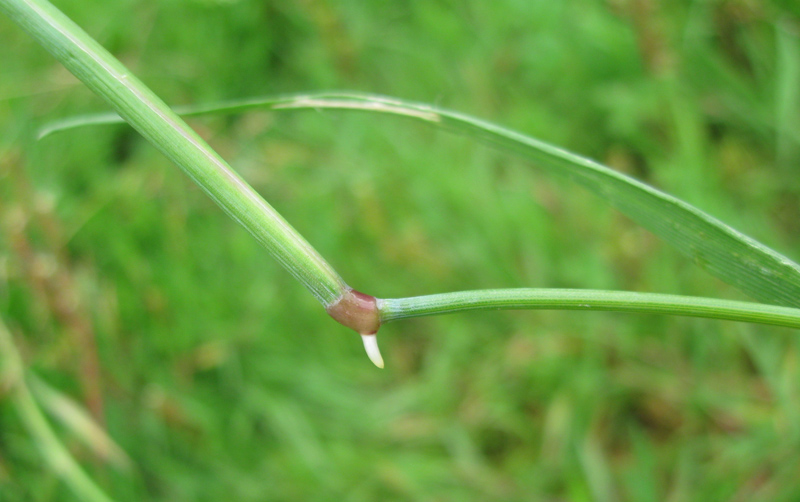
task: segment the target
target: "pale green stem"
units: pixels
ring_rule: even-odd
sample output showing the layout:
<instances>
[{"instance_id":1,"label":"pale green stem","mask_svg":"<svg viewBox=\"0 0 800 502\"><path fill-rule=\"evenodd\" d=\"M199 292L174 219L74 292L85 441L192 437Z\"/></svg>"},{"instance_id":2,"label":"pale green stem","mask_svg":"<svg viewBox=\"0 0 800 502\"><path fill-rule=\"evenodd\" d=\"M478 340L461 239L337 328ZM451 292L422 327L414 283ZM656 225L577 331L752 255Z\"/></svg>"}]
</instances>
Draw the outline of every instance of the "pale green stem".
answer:
<instances>
[{"instance_id":1,"label":"pale green stem","mask_svg":"<svg viewBox=\"0 0 800 502\"><path fill-rule=\"evenodd\" d=\"M706 298L649 293L571 289L532 289L525 288L469 291L396 299L378 299L378 305L383 323L398 319L474 310L521 309L549 309L595 311L611 311L688 316L764 324L795 328L800 328L800 309L755 303Z\"/></svg>"},{"instance_id":2,"label":"pale green stem","mask_svg":"<svg viewBox=\"0 0 800 502\"><path fill-rule=\"evenodd\" d=\"M25 381L23 364L14 344L11 335L0 319L0 360L2 371L0 386L7 390L21 421L34 440L46 462L55 473L64 481L80 500L95 502L110 502L111 500L89 477L59 440L33 397Z\"/></svg>"},{"instance_id":3,"label":"pale green stem","mask_svg":"<svg viewBox=\"0 0 800 502\"><path fill-rule=\"evenodd\" d=\"M229 167L223 159L159 98L108 52L86 33L51 4L43 0L0 0L0 9L32 36L90 89L107 101L121 116L171 160L185 171L224 211L241 224L294 276L311 291L318 300L327 306L339 299L347 289L346 284L326 261L312 248L310 244L242 179ZM6 51L3 57L12 57L12 53Z\"/></svg>"}]
</instances>

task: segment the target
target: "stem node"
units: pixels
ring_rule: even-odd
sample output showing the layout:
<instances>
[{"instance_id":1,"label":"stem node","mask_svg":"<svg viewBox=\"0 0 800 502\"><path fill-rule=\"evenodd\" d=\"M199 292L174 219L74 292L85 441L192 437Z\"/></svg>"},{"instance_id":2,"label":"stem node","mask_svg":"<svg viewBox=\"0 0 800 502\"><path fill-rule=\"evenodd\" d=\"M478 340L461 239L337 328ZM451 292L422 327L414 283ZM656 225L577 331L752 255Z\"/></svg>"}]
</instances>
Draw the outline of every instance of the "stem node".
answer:
<instances>
[{"instance_id":1,"label":"stem node","mask_svg":"<svg viewBox=\"0 0 800 502\"><path fill-rule=\"evenodd\" d=\"M335 302L327 307L326 311L339 323L354 330L360 334L367 354L371 361L379 368L384 368L384 362L378 347L376 334L381 324L378 300L374 297L348 288L342 296Z\"/></svg>"},{"instance_id":2,"label":"stem node","mask_svg":"<svg viewBox=\"0 0 800 502\"><path fill-rule=\"evenodd\" d=\"M374 335L380 327L380 313L378 309L376 298L353 289L348 289L337 301L325 308L328 314L341 324L354 330L362 335Z\"/></svg>"}]
</instances>

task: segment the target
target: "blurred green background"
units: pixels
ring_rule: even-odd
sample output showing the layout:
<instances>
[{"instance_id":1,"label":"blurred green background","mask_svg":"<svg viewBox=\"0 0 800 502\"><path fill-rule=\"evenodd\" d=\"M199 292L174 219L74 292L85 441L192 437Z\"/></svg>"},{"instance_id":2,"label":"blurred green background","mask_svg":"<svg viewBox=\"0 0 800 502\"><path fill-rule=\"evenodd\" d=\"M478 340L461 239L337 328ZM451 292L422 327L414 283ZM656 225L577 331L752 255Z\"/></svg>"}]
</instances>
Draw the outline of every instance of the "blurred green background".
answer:
<instances>
[{"instance_id":1,"label":"blurred green background","mask_svg":"<svg viewBox=\"0 0 800 502\"><path fill-rule=\"evenodd\" d=\"M96 454L68 428L54 423L64 443L111 496L119 501L314 500L562 500L579 501L800 500L800 356L797 331L716 321L637 315L561 312L489 312L426 318L386 325L380 338L387 368L380 372L367 360L357 336L328 318L313 298L177 169L126 126L82 129L35 141L35 128L56 118L107 108L8 19L0 17L0 312L31 371L87 408L133 461L126 467ZM224 99L318 90L359 90L430 102L497 122L593 158L683 198L796 260L800 254L800 5L794 1L537 0L380 2L189 0L95 2L64 0L55 3L171 104L204 104ZM357 288L382 298L491 287L581 287L744 298L588 194L504 153L403 119L352 112L297 111L194 119L189 122ZM10 401L0 393L0 501L75 501L41 456Z\"/></svg>"}]
</instances>

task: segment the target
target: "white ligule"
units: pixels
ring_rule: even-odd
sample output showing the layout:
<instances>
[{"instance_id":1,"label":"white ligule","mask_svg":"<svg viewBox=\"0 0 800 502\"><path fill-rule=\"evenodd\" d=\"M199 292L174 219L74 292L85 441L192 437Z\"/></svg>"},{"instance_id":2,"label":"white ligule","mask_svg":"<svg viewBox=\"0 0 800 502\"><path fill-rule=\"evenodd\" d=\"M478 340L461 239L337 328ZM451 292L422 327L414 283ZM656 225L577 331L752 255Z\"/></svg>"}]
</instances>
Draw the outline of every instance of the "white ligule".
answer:
<instances>
[{"instance_id":1,"label":"white ligule","mask_svg":"<svg viewBox=\"0 0 800 502\"><path fill-rule=\"evenodd\" d=\"M361 335L363 341L364 347L369 358L376 366L380 368L384 368L384 362L379 349L376 335L365 335Z\"/></svg>"}]
</instances>

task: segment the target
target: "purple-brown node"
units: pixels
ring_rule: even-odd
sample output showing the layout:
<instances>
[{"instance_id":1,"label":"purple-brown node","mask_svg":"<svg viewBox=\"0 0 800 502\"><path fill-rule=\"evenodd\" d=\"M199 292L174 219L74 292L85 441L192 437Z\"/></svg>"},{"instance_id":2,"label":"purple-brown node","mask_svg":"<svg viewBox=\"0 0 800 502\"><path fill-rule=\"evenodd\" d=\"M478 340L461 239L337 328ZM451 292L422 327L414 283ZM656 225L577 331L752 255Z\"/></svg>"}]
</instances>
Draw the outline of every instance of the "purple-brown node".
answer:
<instances>
[{"instance_id":1,"label":"purple-brown node","mask_svg":"<svg viewBox=\"0 0 800 502\"><path fill-rule=\"evenodd\" d=\"M350 328L363 335L371 335L377 333L380 326L380 314L377 305L377 301L375 297L360 292L356 290L349 290L336 302L327 307L326 310L336 321L345 326Z\"/></svg>"}]
</instances>

